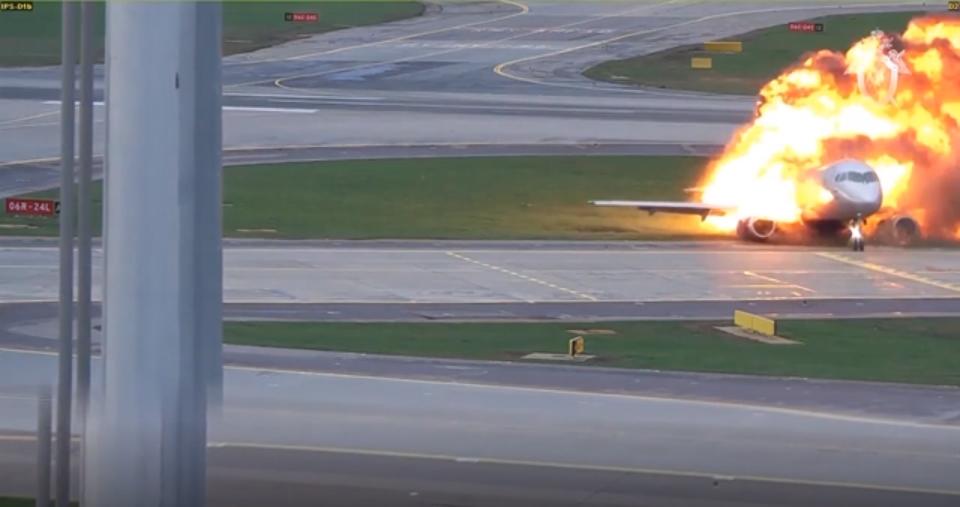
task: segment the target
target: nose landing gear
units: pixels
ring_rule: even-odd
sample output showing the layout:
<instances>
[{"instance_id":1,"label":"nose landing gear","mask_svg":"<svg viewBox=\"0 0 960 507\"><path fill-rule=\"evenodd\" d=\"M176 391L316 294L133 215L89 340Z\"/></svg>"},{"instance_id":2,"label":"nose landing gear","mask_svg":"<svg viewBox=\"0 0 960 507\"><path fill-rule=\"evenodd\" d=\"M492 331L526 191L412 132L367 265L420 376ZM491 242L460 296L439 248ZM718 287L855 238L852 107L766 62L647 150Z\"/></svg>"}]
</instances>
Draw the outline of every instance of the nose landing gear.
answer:
<instances>
[{"instance_id":1,"label":"nose landing gear","mask_svg":"<svg viewBox=\"0 0 960 507\"><path fill-rule=\"evenodd\" d=\"M865 247L865 242L862 231L863 220L861 216L858 215L852 222L850 226L852 246L853 251L858 252L864 251Z\"/></svg>"}]
</instances>

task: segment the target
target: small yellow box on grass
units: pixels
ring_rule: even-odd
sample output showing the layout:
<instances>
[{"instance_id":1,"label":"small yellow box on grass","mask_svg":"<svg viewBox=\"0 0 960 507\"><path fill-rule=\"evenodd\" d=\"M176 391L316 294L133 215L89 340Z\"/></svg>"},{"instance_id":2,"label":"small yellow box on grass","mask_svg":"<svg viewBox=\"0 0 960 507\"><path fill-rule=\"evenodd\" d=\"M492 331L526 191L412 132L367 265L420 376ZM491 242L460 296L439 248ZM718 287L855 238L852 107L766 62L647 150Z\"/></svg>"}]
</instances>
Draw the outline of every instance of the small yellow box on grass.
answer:
<instances>
[{"instance_id":1,"label":"small yellow box on grass","mask_svg":"<svg viewBox=\"0 0 960 507\"><path fill-rule=\"evenodd\" d=\"M736 53L741 53L743 49L743 45L741 41L712 41L704 43L704 50L711 52Z\"/></svg>"},{"instance_id":2,"label":"small yellow box on grass","mask_svg":"<svg viewBox=\"0 0 960 507\"><path fill-rule=\"evenodd\" d=\"M584 339L582 336L578 336L569 340L568 353L569 357L575 357L584 353L585 347Z\"/></svg>"},{"instance_id":3,"label":"small yellow box on grass","mask_svg":"<svg viewBox=\"0 0 960 507\"><path fill-rule=\"evenodd\" d=\"M691 68L696 69L713 69L712 58L708 57L691 57Z\"/></svg>"}]
</instances>

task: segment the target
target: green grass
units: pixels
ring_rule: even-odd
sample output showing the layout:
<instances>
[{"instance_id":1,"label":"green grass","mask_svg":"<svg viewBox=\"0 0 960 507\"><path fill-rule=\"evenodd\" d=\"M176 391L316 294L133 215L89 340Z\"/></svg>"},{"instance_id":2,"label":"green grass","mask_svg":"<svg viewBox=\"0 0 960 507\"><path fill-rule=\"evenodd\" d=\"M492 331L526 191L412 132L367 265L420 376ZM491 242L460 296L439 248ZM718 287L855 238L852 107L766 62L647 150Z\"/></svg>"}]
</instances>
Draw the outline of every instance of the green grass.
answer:
<instances>
[{"instance_id":1,"label":"green grass","mask_svg":"<svg viewBox=\"0 0 960 507\"><path fill-rule=\"evenodd\" d=\"M309 163L231 167L224 171L224 233L231 237L317 238L596 239L658 239L702 237L698 217L658 215L651 217L631 209L595 208L587 203L592 199L686 199L682 189L696 184L706 159L694 157L516 157L411 159ZM52 219L3 216L0 220L1 233L19 235L57 235L57 221ZM94 186L95 217L100 218L100 185ZM48 191L40 196L52 197L57 194Z\"/></svg>"},{"instance_id":2,"label":"green grass","mask_svg":"<svg viewBox=\"0 0 960 507\"><path fill-rule=\"evenodd\" d=\"M871 13L831 16L810 20L823 23L826 29L821 33L791 33L784 24L724 39L743 41L743 52L739 54L708 53L702 50L702 44L680 47L640 57L604 62L589 69L584 73L589 78L618 83L677 89L723 93L755 95L765 83L796 62L806 53L822 49L829 49L845 52L855 41L869 35L875 27L890 32L902 33L910 19L923 13ZM695 56L712 56L713 70L690 69L690 59Z\"/></svg>"},{"instance_id":3,"label":"green grass","mask_svg":"<svg viewBox=\"0 0 960 507\"><path fill-rule=\"evenodd\" d=\"M418 16L423 13L424 5L414 1L387 0L383 1L352 1L223 2L224 54L232 54L251 51L292 40L304 36L349 27L375 24ZM34 2L34 12L0 12L0 66L31 66L60 64L61 3L57 1ZM317 12L320 16L318 23L289 23L283 20L284 12ZM104 3L98 1L95 31L100 57L102 62L104 23Z\"/></svg>"},{"instance_id":4,"label":"green grass","mask_svg":"<svg viewBox=\"0 0 960 507\"><path fill-rule=\"evenodd\" d=\"M519 360L530 352L565 353L568 339L576 335L568 330L611 329L616 335L586 335L586 352L598 358L581 364L617 367L881 381L960 386L960 371L955 358L960 357L960 318L937 319L801 320L780 322L779 335L803 342L799 345L770 345L731 336L713 329L722 323L698 322L532 323L253 323L229 322L225 324L225 342L236 344L429 357L460 358L484 360Z\"/></svg>"},{"instance_id":5,"label":"green grass","mask_svg":"<svg viewBox=\"0 0 960 507\"><path fill-rule=\"evenodd\" d=\"M34 507L36 503L35 499L29 498L3 497L0 497L0 507ZM76 502L71 502L70 505L75 506L79 504ZM54 504L52 499L50 505Z\"/></svg>"}]
</instances>

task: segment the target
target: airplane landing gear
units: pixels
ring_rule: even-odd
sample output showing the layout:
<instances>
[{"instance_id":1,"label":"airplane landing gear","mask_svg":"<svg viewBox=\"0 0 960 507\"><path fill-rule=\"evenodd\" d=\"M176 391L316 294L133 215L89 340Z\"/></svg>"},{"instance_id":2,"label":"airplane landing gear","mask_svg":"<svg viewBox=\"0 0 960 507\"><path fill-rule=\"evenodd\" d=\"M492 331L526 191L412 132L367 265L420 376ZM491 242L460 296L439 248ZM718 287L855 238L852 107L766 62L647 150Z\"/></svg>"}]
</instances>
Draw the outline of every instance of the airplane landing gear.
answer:
<instances>
[{"instance_id":1,"label":"airplane landing gear","mask_svg":"<svg viewBox=\"0 0 960 507\"><path fill-rule=\"evenodd\" d=\"M850 225L853 252L863 252L865 248L865 242L862 231L863 220L859 215L857 218L853 220L851 226Z\"/></svg>"}]
</instances>

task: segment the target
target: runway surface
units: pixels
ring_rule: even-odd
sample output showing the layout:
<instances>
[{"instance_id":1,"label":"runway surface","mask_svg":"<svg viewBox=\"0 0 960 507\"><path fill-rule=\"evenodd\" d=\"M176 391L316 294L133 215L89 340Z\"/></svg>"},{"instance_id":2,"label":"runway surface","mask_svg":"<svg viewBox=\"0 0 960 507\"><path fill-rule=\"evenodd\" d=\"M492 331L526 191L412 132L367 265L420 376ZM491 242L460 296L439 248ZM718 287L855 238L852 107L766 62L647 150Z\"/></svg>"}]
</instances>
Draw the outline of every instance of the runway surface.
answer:
<instances>
[{"instance_id":1,"label":"runway surface","mask_svg":"<svg viewBox=\"0 0 960 507\"><path fill-rule=\"evenodd\" d=\"M365 143L380 145L447 143L627 143L642 142L724 144L751 112L754 99L656 90L640 90L586 80L579 73L592 63L717 38L826 13L886 10L944 10L945 6L875 0L868 2L778 2L777 6L759 6L754 2L520 2L507 2L448 3L424 17L384 25L337 31L224 60L225 105L224 140L226 147ZM0 69L0 129L6 141L0 149L0 162L57 156L58 68ZM102 108L97 108L97 151L102 145Z\"/></svg>"},{"instance_id":2,"label":"runway surface","mask_svg":"<svg viewBox=\"0 0 960 507\"><path fill-rule=\"evenodd\" d=\"M736 403L588 393L432 381L286 372L256 368L227 368L223 413L211 426L211 482L216 505L252 505L278 495L275 505L289 505L322 496L334 505L371 505L375 501L414 505L555 505L565 499L595 505L792 505L951 505L959 494L955 472L960 454L957 422L932 422L908 411L895 417L837 415L824 411L774 408ZM32 399L1 397L4 436L0 437L0 452L4 494L30 492L30 476L23 471L33 457L25 433L31 431L35 409ZM5 385L32 385L48 381L55 372L55 356L2 350L0 354L0 378ZM957 399L957 391L916 388L914 394Z\"/></svg>"},{"instance_id":3,"label":"runway surface","mask_svg":"<svg viewBox=\"0 0 960 507\"><path fill-rule=\"evenodd\" d=\"M259 246L228 246L224 253L224 302L229 303L463 303L639 303L673 301L736 301L747 300L886 299L917 300L955 298L960 294L960 251L953 249L907 249L875 247L860 255L837 248L760 247L720 242L715 244L655 243L581 245L514 242L498 248L481 242L431 242L427 247L413 242L414 247L365 245L361 240L327 248L313 243L270 243ZM6 281L0 289L0 302L56 301L58 293L58 249L45 246L28 247L8 246L0 249L0 277ZM94 297L99 300L101 259L99 249L94 252Z\"/></svg>"}]
</instances>

